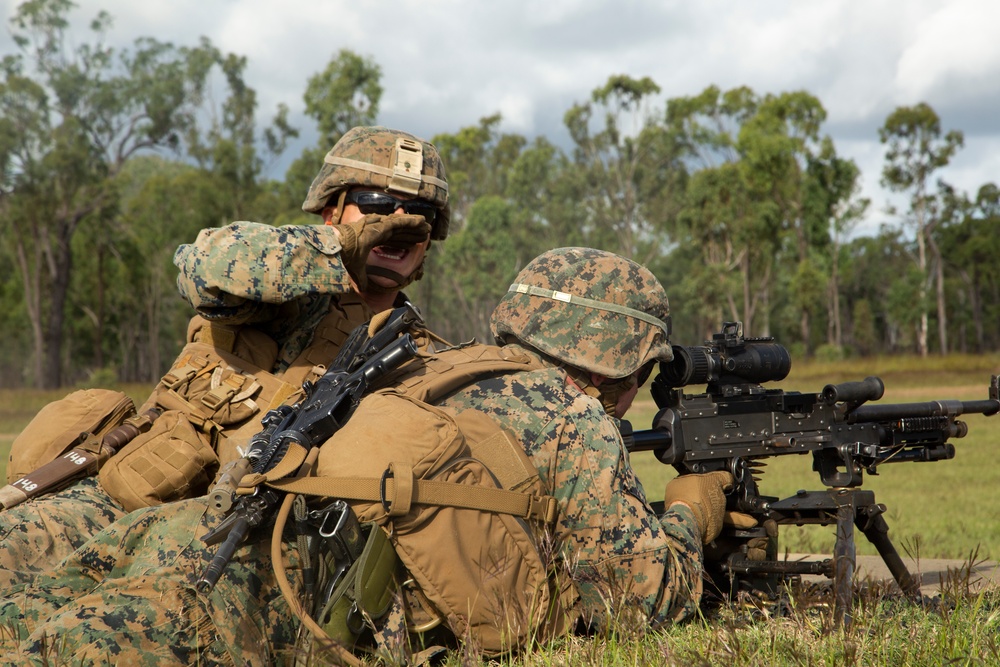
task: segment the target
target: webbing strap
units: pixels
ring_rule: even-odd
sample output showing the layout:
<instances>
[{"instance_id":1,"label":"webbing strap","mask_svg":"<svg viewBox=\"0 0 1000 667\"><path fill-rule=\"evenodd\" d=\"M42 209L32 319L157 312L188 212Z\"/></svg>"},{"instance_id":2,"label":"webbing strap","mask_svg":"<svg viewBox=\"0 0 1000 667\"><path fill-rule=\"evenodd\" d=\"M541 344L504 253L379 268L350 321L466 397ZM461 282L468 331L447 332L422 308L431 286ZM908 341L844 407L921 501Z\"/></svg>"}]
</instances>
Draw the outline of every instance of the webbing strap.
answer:
<instances>
[{"instance_id":1,"label":"webbing strap","mask_svg":"<svg viewBox=\"0 0 1000 667\"><path fill-rule=\"evenodd\" d=\"M430 480L412 479L398 485L395 478L384 475L381 479L363 478L310 477L269 481L267 485L283 491L308 495L378 502L390 513L397 502L405 506L415 504L471 509L506 514L550 524L555 522L558 512L558 503L554 497L545 495L539 496L501 489ZM409 499L396 498L397 490L412 483Z\"/></svg>"},{"instance_id":2,"label":"webbing strap","mask_svg":"<svg viewBox=\"0 0 1000 667\"><path fill-rule=\"evenodd\" d=\"M324 160L325 163L337 166L343 166L358 169L375 173L392 178L397 177L401 172L396 169L391 169L360 161L347 158L332 156L327 155ZM418 178L422 181L436 186L447 192L448 188L447 182L428 174L421 174Z\"/></svg>"}]
</instances>

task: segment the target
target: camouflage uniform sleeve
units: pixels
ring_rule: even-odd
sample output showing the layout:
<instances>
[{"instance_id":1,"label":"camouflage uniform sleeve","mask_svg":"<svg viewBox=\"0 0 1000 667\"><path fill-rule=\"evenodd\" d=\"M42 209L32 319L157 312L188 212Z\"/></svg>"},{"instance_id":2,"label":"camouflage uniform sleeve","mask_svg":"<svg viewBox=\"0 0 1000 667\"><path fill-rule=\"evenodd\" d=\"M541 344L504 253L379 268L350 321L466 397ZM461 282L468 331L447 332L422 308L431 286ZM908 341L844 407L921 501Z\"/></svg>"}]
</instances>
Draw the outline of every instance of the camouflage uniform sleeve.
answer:
<instances>
[{"instance_id":1,"label":"camouflage uniform sleeve","mask_svg":"<svg viewBox=\"0 0 1000 667\"><path fill-rule=\"evenodd\" d=\"M181 245L175 253L174 263L181 270L176 283L181 294L203 317L232 324L264 322L277 317L281 305L308 296L342 294L352 291L350 280L339 255L341 247L334 228L324 225L293 225L278 227L252 222L236 222L225 227L202 229L194 243Z\"/></svg>"},{"instance_id":2,"label":"camouflage uniform sleeve","mask_svg":"<svg viewBox=\"0 0 1000 667\"><path fill-rule=\"evenodd\" d=\"M573 563L585 611L589 613L642 614L642 620L656 626L681 620L695 612L702 593L703 556L692 513L681 505L658 517L648 503L643 489L630 464L616 424L600 410L597 401L581 396L575 405L568 409L566 418L552 423L553 431L547 436L557 438L559 443L556 457L547 474L561 506L561 528L565 531L568 562Z\"/></svg>"}]
</instances>

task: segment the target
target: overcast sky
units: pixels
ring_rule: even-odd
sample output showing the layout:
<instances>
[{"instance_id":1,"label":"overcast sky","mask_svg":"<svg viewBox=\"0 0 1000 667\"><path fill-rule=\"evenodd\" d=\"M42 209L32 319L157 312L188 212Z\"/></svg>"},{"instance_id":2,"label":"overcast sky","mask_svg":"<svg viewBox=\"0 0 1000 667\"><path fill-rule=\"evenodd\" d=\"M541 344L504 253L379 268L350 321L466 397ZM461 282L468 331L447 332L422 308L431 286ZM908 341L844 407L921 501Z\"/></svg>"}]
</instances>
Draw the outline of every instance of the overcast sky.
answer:
<instances>
[{"instance_id":1,"label":"overcast sky","mask_svg":"<svg viewBox=\"0 0 1000 667\"><path fill-rule=\"evenodd\" d=\"M878 185L884 154L876 131L895 107L927 101L941 117L943 130L963 130L966 144L941 177L972 195L984 182L1000 182L1000 3L996 0L535 0L145 0L81 0L72 16L81 26L102 8L115 18L111 42L127 46L138 36L151 36L180 45L193 45L203 35L221 49L248 57L247 82L259 92L261 120L269 119L280 102L287 104L304 137L294 152L317 139L312 122L301 115L307 78L323 69L341 47L371 58L382 67L384 92L379 122L426 137L477 124L480 118L499 112L503 115L502 131L545 136L564 147L569 141L561 117L573 103L582 102L613 73L652 78L662 89L662 99L696 94L712 83L724 89L745 85L760 94L804 89L818 97L829 114L823 131L833 137L839 154L855 159L864 174L864 194L874 201L865 233L875 227L891 197ZM10 18L19 1L0 0L0 15ZM13 52L8 32L0 32L0 55Z\"/></svg>"}]
</instances>

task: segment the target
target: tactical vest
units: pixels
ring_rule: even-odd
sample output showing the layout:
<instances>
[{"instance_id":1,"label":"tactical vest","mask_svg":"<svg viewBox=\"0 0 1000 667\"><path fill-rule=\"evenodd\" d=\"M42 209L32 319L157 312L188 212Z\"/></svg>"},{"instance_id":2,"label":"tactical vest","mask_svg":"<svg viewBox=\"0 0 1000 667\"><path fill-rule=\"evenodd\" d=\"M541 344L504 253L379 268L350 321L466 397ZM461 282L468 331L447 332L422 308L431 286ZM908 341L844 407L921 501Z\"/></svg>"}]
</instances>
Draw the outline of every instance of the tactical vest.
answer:
<instances>
[{"instance_id":1,"label":"tactical vest","mask_svg":"<svg viewBox=\"0 0 1000 667\"><path fill-rule=\"evenodd\" d=\"M341 296L316 328L310 345L280 375L272 372L278 352L277 343L266 334L252 327L218 325L196 315L189 323L186 346L139 411L157 408L163 412L148 431L138 436L102 466L99 475L102 486L128 510L205 494L221 465L243 456L240 450L261 427L259 418L273 407L300 399L303 383L320 377L351 331L370 317L370 311L357 294Z\"/></svg>"}]
</instances>

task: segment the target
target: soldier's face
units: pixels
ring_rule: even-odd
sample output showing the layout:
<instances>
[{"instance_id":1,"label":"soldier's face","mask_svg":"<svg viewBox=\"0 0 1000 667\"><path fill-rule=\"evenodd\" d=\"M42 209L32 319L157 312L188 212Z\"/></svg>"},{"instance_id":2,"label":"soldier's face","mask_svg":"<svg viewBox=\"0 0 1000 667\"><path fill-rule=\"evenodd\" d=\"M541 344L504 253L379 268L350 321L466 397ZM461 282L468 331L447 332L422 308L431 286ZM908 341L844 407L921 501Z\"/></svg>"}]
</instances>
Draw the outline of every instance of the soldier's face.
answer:
<instances>
[{"instance_id":1,"label":"soldier's face","mask_svg":"<svg viewBox=\"0 0 1000 667\"><path fill-rule=\"evenodd\" d=\"M409 277L423 262L430 243L429 237L426 241L408 248L404 248L385 246L376 246L369 255L367 265L381 267L395 272L403 276ZM346 203L340 222L345 223L356 221L365 215L356 204ZM385 288L393 288L398 286L390 278L370 274L367 279ZM405 214L401 205L392 212L398 214ZM399 199L410 199L400 195L393 195Z\"/></svg>"}]
</instances>

